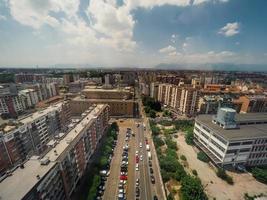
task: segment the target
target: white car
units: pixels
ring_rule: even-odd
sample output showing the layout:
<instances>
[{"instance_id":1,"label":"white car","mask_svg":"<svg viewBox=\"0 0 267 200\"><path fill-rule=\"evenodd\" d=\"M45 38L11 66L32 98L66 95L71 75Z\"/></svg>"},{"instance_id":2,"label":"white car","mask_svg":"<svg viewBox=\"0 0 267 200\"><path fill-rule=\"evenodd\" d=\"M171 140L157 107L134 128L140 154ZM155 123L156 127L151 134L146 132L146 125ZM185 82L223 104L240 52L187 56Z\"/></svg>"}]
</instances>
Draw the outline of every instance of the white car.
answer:
<instances>
[{"instance_id":1,"label":"white car","mask_svg":"<svg viewBox=\"0 0 267 200\"><path fill-rule=\"evenodd\" d=\"M140 159L142 162L143 158L143 155L140 155Z\"/></svg>"},{"instance_id":2,"label":"white car","mask_svg":"<svg viewBox=\"0 0 267 200\"><path fill-rule=\"evenodd\" d=\"M142 143L140 141L139 147L142 148Z\"/></svg>"},{"instance_id":3,"label":"white car","mask_svg":"<svg viewBox=\"0 0 267 200\"><path fill-rule=\"evenodd\" d=\"M136 155L138 155L139 151L137 149L136 151Z\"/></svg>"},{"instance_id":4,"label":"white car","mask_svg":"<svg viewBox=\"0 0 267 200\"><path fill-rule=\"evenodd\" d=\"M139 171L139 164L137 162L136 167L136 171Z\"/></svg>"}]
</instances>

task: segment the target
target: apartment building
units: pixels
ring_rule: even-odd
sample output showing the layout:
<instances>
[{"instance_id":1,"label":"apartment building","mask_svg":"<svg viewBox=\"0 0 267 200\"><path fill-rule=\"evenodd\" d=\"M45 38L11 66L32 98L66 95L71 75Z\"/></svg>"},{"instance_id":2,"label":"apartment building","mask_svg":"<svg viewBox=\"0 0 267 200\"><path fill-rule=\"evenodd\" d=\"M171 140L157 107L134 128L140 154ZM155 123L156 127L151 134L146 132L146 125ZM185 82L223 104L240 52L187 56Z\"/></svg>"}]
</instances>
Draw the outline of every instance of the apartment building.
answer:
<instances>
[{"instance_id":1,"label":"apartment building","mask_svg":"<svg viewBox=\"0 0 267 200\"><path fill-rule=\"evenodd\" d=\"M203 150L211 159L217 165L225 167L234 167L238 165L247 166L258 166L267 164L267 113L258 113L236 114L236 110L229 108L220 108L216 116L210 115L200 115L195 119L194 134L195 142L199 148Z\"/></svg>"},{"instance_id":2,"label":"apartment building","mask_svg":"<svg viewBox=\"0 0 267 200\"><path fill-rule=\"evenodd\" d=\"M155 98L153 99L158 99L158 93L159 87L159 83L155 82L152 82L150 85L150 97Z\"/></svg>"},{"instance_id":3,"label":"apartment building","mask_svg":"<svg viewBox=\"0 0 267 200\"><path fill-rule=\"evenodd\" d=\"M75 125L74 128L67 133L64 138L59 139L54 147L47 152L43 157L32 157L21 167L16 169L11 176L6 177L0 184L0 199L25 200L37 200L41 199L60 200L68 200L75 189L79 181L84 174L86 168L93 154L100 139L107 130L109 118L109 106L100 104L90 107L83 115L83 117L80 122ZM14 187L17 190L14 192Z\"/></svg>"},{"instance_id":4,"label":"apartment building","mask_svg":"<svg viewBox=\"0 0 267 200\"><path fill-rule=\"evenodd\" d=\"M237 109L237 107L232 100L233 99L229 96L219 95L206 95L204 96L199 98L198 108L197 110L198 114L216 114L219 107L228 107L235 108L236 111Z\"/></svg>"},{"instance_id":5,"label":"apartment building","mask_svg":"<svg viewBox=\"0 0 267 200\"><path fill-rule=\"evenodd\" d=\"M0 112L1 116L6 117L14 117L19 116L17 115L21 113L25 110L26 106L24 101L15 94L7 93L3 94L0 94Z\"/></svg>"},{"instance_id":6,"label":"apartment building","mask_svg":"<svg viewBox=\"0 0 267 200\"><path fill-rule=\"evenodd\" d=\"M240 97L236 100L241 103L241 107L240 111L241 113L258 112L267 112L267 97L264 95L245 95Z\"/></svg>"},{"instance_id":7,"label":"apartment building","mask_svg":"<svg viewBox=\"0 0 267 200\"><path fill-rule=\"evenodd\" d=\"M38 96L38 92L36 90L32 89L25 89L20 91L19 92L19 96L25 104L27 108L33 108L40 100Z\"/></svg>"},{"instance_id":8,"label":"apartment building","mask_svg":"<svg viewBox=\"0 0 267 200\"><path fill-rule=\"evenodd\" d=\"M18 120L11 123L3 124L0 130L0 149L4 150L0 152L0 157L3 159L0 159L0 175L4 173L9 167L13 167L23 161L32 154L39 155L45 151L48 147L47 145L50 140L55 138L60 131L67 130L67 126L70 122L70 105L66 102L61 102L45 109L41 111L36 112L24 118Z\"/></svg>"},{"instance_id":9,"label":"apartment building","mask_svg":"<svg viewBox=\"0 0 267 200\"><path fill-rule=\"evenodd\" d=\"M180 114L184 115L191 116L195 115L197 110L199 97L199 93L197 89L189 85L189 86L186 85L178 86L170 84L161 84L159 85L158 94L158 101L172 108L178 112Z\"/></svg>"}]
</instances>

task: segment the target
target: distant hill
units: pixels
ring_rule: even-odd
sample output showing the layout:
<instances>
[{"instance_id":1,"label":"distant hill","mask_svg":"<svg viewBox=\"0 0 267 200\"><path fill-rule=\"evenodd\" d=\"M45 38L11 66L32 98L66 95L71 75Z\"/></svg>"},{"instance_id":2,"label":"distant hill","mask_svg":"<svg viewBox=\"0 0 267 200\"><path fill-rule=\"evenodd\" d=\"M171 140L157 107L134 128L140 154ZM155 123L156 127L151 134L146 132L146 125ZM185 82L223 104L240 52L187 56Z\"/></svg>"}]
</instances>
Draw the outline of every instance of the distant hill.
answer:
<instances>
[{"instance_id":1,"label":"distant hill","mask_svg":"<svg viewBox=\"0 0 267 200\"><path fill-rule=\"evenodd\" d=\"M172 70L179 69L177 70L181 69L198 70L196 69L203 70L209 70L228 71L262 71L267 72L267 63L266 65L260 64L239 64L223 63L219 63L213 64L209 63L205 64L173 64L175 63L170 64L164 63L162 63L157 65L153 68L158 69L167 69L165 70L172 69Z\"/></svg>"}]
</instances>

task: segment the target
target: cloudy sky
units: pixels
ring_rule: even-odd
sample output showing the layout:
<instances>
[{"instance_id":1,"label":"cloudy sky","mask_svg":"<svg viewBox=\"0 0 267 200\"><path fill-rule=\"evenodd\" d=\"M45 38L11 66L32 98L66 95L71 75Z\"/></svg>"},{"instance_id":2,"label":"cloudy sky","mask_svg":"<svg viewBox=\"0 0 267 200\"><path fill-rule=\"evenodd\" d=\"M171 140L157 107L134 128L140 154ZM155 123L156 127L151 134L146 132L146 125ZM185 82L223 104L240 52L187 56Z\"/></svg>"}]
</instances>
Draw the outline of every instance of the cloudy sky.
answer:
<instances>
[{"instance_id":1,"label":"cloudy sky","mask_svg":"<svg viewBox=\"0 0 267 200\"><path fill-rule=\"evenodd\" d=\"M102 66L109 67L120 66L132 66L149 67L161 63L194 64L217 63L254 64L267 64L267 0L261 0L0 0L0 67L17 66L52 66L56 64L64 64Z\"/></svg>"}]
</instances>

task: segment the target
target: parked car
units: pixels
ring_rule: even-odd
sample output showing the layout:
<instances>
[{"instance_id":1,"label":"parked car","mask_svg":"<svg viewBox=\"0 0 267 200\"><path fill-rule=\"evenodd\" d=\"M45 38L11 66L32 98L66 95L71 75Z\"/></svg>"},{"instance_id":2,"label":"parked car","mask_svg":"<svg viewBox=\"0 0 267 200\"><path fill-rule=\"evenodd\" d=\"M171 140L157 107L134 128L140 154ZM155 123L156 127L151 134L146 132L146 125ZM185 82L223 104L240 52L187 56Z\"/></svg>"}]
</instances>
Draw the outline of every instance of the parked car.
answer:
<instances>
[{"instance_id":1,"label":"parked car","mask_svg":"<svg viewBox=\"0 0 267 200\"><path fill-rule=\"evenodd\" d=\"M155 179L153 175L151 175L151 183L154 184L155 184Z\"/></svg>"},{"instance_id":2,"label":"parked car","mask_svg":"<svg viewBox=\"0 0 267 200\"><path fill-rule=\"evenodd\" d=\"M139 164L137 162L136 167L136 171L139 171Z\"/></svg>"},{"instance_id":3,"label":"parked car","mask_svg":"<svg viewBox=\"0 0 267 200\"><path fill-rule=\"evenodd\" d=\"M150 173L153 174L153 170L154 169L150 168Z\"/></svg>"}]
</instances>

